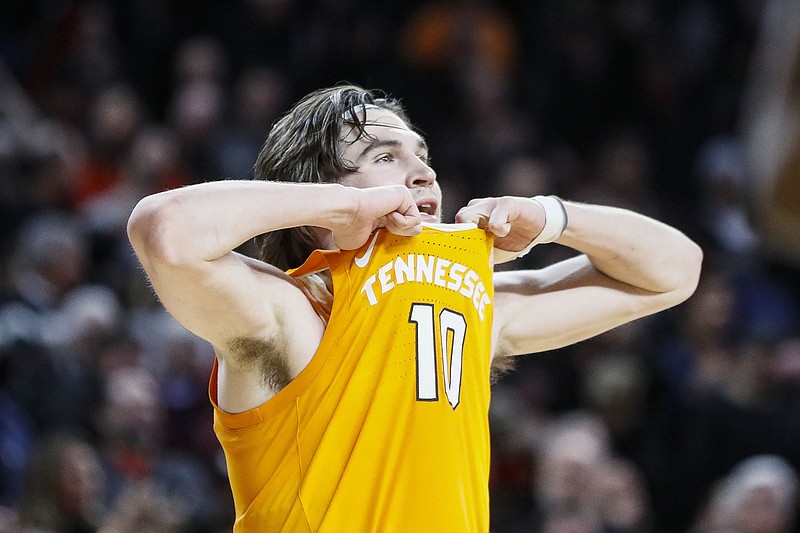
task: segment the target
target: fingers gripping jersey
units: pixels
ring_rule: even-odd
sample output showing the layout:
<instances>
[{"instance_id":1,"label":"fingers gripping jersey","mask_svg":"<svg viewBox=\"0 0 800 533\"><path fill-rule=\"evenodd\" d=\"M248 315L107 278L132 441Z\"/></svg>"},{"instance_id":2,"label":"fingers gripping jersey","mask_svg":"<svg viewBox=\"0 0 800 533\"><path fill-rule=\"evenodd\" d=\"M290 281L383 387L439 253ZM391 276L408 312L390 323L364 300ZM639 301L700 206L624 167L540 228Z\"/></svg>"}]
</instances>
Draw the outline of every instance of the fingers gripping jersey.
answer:
<instances>
[{"instance_id":1,"label":"fingers gripping jersey","mask_svg":"<svg viewBox=\"0 0 800 533\"><path fill-rule=\"evenodd\" d=\"M329 532L488 532L490 355L493 296L491 256L492 240L485 232L470 225L426 226L418 237L400 237L380 229L359 251L315 252L293 277L329 267L334 285L333 309L325 334L310 364L286 387L260 407L234 416L215 408L215 430L225 451L236 508L236 531ZM215 398L215 374L211 384L212 402Z\"/></svg>"}]
</instances>

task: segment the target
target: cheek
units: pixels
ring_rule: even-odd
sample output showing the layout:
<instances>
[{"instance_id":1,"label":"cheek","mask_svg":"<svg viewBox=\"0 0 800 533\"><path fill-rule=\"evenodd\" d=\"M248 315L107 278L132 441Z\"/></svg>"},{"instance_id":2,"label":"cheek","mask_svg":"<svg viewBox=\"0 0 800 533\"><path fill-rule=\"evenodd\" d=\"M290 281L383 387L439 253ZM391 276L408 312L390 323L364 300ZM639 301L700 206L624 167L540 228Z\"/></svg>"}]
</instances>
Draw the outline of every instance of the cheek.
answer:
<instances>
[{"instance_id":1,"label":"cheek","mask_svg":"<svg viewBox=\"0 0 800 533\"><path fill-rule=\"evenodd\" d=\"M404 183L402 179L392 179L392 177L387 175L379 168L372 168L367 172L359 172L346 175L340 180L341 185L358 188L368 188L399 183L400 184Z\"/></svg>"},{"instance_id":2,"label":"cheek","mask_svg":"<svg viewBox=\"0 0 800 533\"><path fill-rule=\"evenodd\" d=\"M364 188L369 187L368 180L364 174L356 173L344 175L340 181L341 184L345 186L359 188Z\"/></svg>"},{"instance_id":3,"label":"cheek","mask_svg":"<svg viewBox=\"0 0 800 533\"><path fill-rule=\"evenodd\" d=\"M439 201L440 210L441 212L441 206L443 202L443 193L439 183L438 184L438 181L434 182L431 188L433 193L437 197Z\"/></svg>"}]
</instances>

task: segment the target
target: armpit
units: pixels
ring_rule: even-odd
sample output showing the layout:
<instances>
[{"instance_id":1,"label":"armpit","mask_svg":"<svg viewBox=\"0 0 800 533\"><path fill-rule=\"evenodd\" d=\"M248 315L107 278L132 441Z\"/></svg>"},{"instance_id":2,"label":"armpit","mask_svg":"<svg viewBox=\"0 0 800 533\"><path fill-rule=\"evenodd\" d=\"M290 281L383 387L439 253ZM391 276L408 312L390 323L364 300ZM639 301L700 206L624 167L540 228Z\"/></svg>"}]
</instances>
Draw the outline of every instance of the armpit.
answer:
<instances>
[{"instance_id":1,"label":"armpit","mask_svg":"<svg viewBox=\"0 0 800 533\"><path fill-rule=\"evenodd\" d=\"M286 354L287 350L286 341L277 338L261 339L246 337L237 337L228 341L226 347L230 355L245 369L251 369L260 373L263 384L276 393L285 387L291 381L292 377Z\"/></svg>"},{"instance_id":2,"label":"armpit","mask_svg":"<svg viewBox=\"0 0 800 533\"><path fill-rule=\"evenodd\" d=\"M496 382L501 378L515 369L516 361L513 356L501 355L495 355L492 360L490 370L490 378L492 383Z\"/></svg>"}]
</instances>

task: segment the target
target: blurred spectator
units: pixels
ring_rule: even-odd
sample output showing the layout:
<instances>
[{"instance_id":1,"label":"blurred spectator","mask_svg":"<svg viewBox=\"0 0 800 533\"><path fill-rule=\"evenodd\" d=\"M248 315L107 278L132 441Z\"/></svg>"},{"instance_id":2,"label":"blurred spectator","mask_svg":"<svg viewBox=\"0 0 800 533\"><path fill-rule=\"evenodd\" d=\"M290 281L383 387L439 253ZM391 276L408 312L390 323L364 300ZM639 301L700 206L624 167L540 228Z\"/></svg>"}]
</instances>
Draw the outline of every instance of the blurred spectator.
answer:
<instances>
[{"instance_id":1,"label":"blurred spectator","mask_svg":"<svg viewBox=\"0 0 800 533\"><path fill-rule=\"evenodd\" d=\"M6 531L3 527L2 508L13 509L19 504L19 498L22 490L24 475L37 441L34 433L32 421L18 403L3 390L4 381L7 377L4 372L0 372L2 379L0 383L0 531ZM0 368L5 367L4 356L0 355Z\"/></svg>"},{"instance_id":2,"label":"blurred spectator","mask_svg":"<svg viewBox=\"0 0 800 533\"><path fill-rule=\"evenodd\" d=\"M19 512L17 530L26 532L67 533L150 531L173 533L192 530L185 516L187 506L167 492L173 487L165 487L146 481L125 487L110 501L106 490L107 478L103 470L98 452L88 441L70 434L57 433L43 440L30 464Z\"/></svg>"},{"instance_id":3,"label":"blurred spectator","mask_svg":"<svg viewBox=\"0 0 800 533\"><path fill-rule=\"evenodd\" d=\"M76 156L70 155L71 149L80 144L79 140L69 138L67 131L38 110L0 56L0 229L0 246L4 249L11 245L12 232L33 212L44 209L67 209L69 205L69 181L70 163Z\"/></svg>"},{"instance_id":4,"label":"blurred spectator","mask_svg":"<svg viewBox=\"0 0 800 533\"><path fill-rule=\"evenodd\" d=\"M704 223L704 228L718 248L729 260L751 262L756 251L760 244L760 240L751 221L748 182L749 175L743 151L737 138L713 138L702 147L697 162L697 172L703 197L701 201L701 219Z\"/></svg>"},{"instance_id":5,"label":"blurred spectator","mask_svg":"<svg viewBox=\"0 0 800 533\"><path fill-rule=\"evenodd\" d=\"M735 531L739 533L790 533L796 524L797 496L797 475L792 466L779 456L762 455L751 457L738 463L731 472L717 483L696 524L692 529L692 533L705 533Z\"/></svg>"},{"instance_id":6,"label":"blurred spectator","mask_svg":"<svg viewBox=\"0 0 800 533\"><path fill-rule=\"evenodd\" d=\"M219 170L215 167L212 155L213 151L211 143L218 132L227 103L225 91L217 82L206 80L194 80L176 87L168 110L167 123L174 132L180 149L179 155L188 164L191 182L205 181L219 176Z\"/></svg>"},{"instance_id":7,"label":"blurred spectator","mask_svg":"<svg viewBox=\"0 0 800 533\"><path fill-rule=\"evenodd\" d=\"M34 54L30 61L26 85L37 103L46 114L65 126L79 128L82 124L92 98L114 84L119 83L123 74L117 30L114 25L114 14L108 2L72 2L51 6L39 5L38 41L29 44L33 49Z\"/></svg>"},{"instance_id":8,"label":"blurred spectator","mask_svg":"<svg viewBox=\"0 0 800 533\"><path fill-rule=\"evenodd\" d=\"M582 188L579 184L573 193L577 198L587 201L601 201L610 205L642 212L657 218L661 218L657 204L653 196L652 183L651 155L640 134L630 131L613 135L603 143L594 156L589 177Z\"/></svg>"},{"instance_id":9,"label":"blurred spectator","mask_svg":"<svg viewBox=\"0 0 800 533\"><path fill-rule=\"evenodd\" d=\"M127 366L110 370L106 380L105 400L99 415L99 425L101 438L100 455L108 480L110 498L123 514L131 512L131 517L155 527L165 527L167 531L204 530L226 516L226 501L213 491L210 472L186 449L171 449L166 446L165 438L167 418L158 383L152 374L140 367ZM134 503L133 509L123 507Z\"/></svg>"},{"instance_id":10,"label":"blurred spectator","mask_svg":"<svg viewBox=\"0 0 800 533\"><path fill-rule=\"evenodd\" d=\"M685 467L695 481L693 492L704 489L736 463L751 455L762 454L777 454L794 465L800 464L800 431L795 423L800 404L800 392L795 385L787 385L776 372L774 343L751 339L736 347L730 371L720 389L692 407L692 411L685 428L688 443Z\"/></svg>"},{"instance_id":11,"label":"blurred spectator","mask_svg":"<svg viewBox=\"0 0 800 533\"><path fill-rule=\"evenodd\" d=\"M641 429L646 417L646 395L648 388L648 377L639 361L631 354L618 354L608 353L584 372L584 401L588 409L597 415L609 431L609 436L613 443L630 446L635 434Z\"/></svg>"},{"instance_id":12,"label":"blurred spectator","mask_svg":"<svg viewBox=\"0 0 800 533\"><path fill-rule=\"evenodd\" d=\"M228 119L222 127L213 147L215 167L219 169L221 177L236 179L252 179L254 163L269 129L289 105L290 86L286 76L277 69L265 67L252 67L241 74L236 83Z\"/></svg>"},{"instance_id":13,"label":"blurred spectator","mask_svg":"<svg viewBox=\"0 0 800 533\"><path fill-rule=\"evenodd\" d=\"M186 163L191 183L219 177L220 169L216 167L213 156L215 139L228 108L228 95L225 89L229 76L230 60L223 44L214 36L201 36L188 39L180 44L174 58L171 92L165 114L165 123L172 131L177 142L178 156Z\"/></svg>"},{"instance_id":14,"label":"blurred spectator","mask_svg":"<svg viewBox=\"0 0 800 533\"><path fill-rule=\"evenodd\" d=\"M643 476L639 468L633 463L627 460L617 458L608 462L600 475L600 485L599 492L601 515L601 519L604 525L604 531L616 533L642 533L654 530L653 517L649 501L650 494Z\"/></svg>"},{"instance_id":15,"label":"blurred spectator","mask_svg":"<svg viewBox=\"0 0 800 533\"><path fill-rule=\"evenodd\" d=\"M560 509L581 511L584 516L591 515L596 521L600 519L596 505L597 501L599 476L606 462L612 456L607 428L601 421L589 415L580 413L562 415L547 427L536 452L539 469L534 487L537 505L544 516Z\"/></svg>"},{"instance_id":16,"label":"blurred spectator","mask_svg":"<svg viewBox=\"0 0 800 533\"><path fill-rule=\"evenodd\" d=\"M544 434L538 453L539 474L535 486L536 499L541 517L541 531L573 531L630 533L652 531L649 492L640 469L632 462L615 456L611 446L610 435L602 421L587 414L574 413L565 415L554 421Z\"/></svg>"},{"instance_id":17,"label":"blurred spectator","mask_svg":"<svg viewBox=\"0 0 800 533\"><path fill-rule=\"evenodd\" d=\"M46 212L26 221L18 236L17 245L10 260L7 298L0 302L0 338L5 355L4 365L8 378L3 384L10 395L29 415L38 433L61 426L90 432L92 409L97 399L98 387L96 372L89 353L84 352L90 336L114 319L113 313L101 314L115 309L116 301L107 288L98 287L96 292L91 291L87 283L90 267L90 244L76 220L71 216ZM107 301L101 294L110 297L110 307L105 307ZM99 304L101 316L94 312Z\"/></svg>"},{"instance_id":18,"label":"blurred spectator","mask_svg":"<svg viewBox=\"0 0 800 533\"><path fill-rule=\"evenodd\" d=\"M499 178L497 184L493 186L496 194L503 194L513 196L534 196L544 191L555 191L558 184L556 179L552 174L552 168L540 158L521 154L508 160L499 170Z\"/></svg>"},{"instance_id":19,"label":"blurred spectator","mask_svg":"<svg viewBox=\"0 0 800 533\"><path fill-rule=\"evenodd\" d=\"M180 44L174 58L174 85L178 87L195 82L208 82L214 84L223 84L228 76L228 63L227 54L221 42L211 36L199 36L188 39Z\"/></svg>"},{"instance_id":20,"label":"blurred spectator","mask_svg":"<svg viewBox=\"0 0 800 533\"><path fill-rule=\"evenodd\" d=\"M84 439L65 433L56 433L42 440L30 464L19 512L19 526L21 531L52 532L88 532L99 531L105 516L105 482L96 450Z\"/></svg>"},{"instance_id":21,"label":"blurred spectator","mask_svg":"<svg viewBox=\"0 0 800 533\"><path fill-rule=\"evenodd\" d=\"M160 126L146 126L134 136L126 152L121 158L122 166L115 182L82 203L79 210L93 233L116 237L120 240L127 240L125 230L128 216L138 200L145 195L190 184L190 176L182 161L177 140L171 130Z\"/></svg>"},{"instance_id":22,"label":"blurred spectator","mask_svg":"<svg viewBox=\"0 0 800 533\"><path fill-rule=\"evenodd\" d=\"M522 531L579 533L626 532L639 532L652 531L652 514L649 501L649 493L640 470L632 462L614 457L608 432L601 420L587 413L574 412L564 414L550 422L544 429L535 445L535 462L532 505L520 521L499 524L493 531L510 532Z\"/></svg>"},{"instance_id":23,"label":"blurred spectator","mask_svg":"<svg viewBox=\"0 0 800 533\"><path fill-rule=\"evenodd\" d=\"M104 89L92 102L89 110L87 139L88 143L86 156L79 166L72 185L72 201L75 206L80 206L117 185L120 181L130 148L145 120L145 114L138 96L128 85L116 85Z\"/></svg>"},{"instance_id":24,"label":"blurred spectator","mask_svg":"<svg viewBox=\"0 0 800 533\"><path fill-rule=\"evenodd\" d=\"M492 453L490 483L491 499L491 517L492 531L502 532L513 531L517 524L528 518L533 495L532 484L534 478L535 460L531 452L537 439L550 419L549 415L539 406L533 405L525 399L520 387L516 387L506 382L511 374L495 384L490 409L490 423L492 438Z\"/></svg>"},{"instance_id":25,"label":"blurred spectator","mask_svg":"<svg viewBox=\"0 0 800 533\"><path fill-rule=\"evenodd\" d=\"M677 330L658 347L654 363L659 373L667 382L673 395L696 394L702 396L719 388L724 381L730 369L732 357L731 352L732 336L736 322L736 296L735 287L728 273L712 270L706 273L696 292L690 300L677 311Z\"/></svg>"},{"instance_id":26,"label":"blurred spectator","mask_svg":"<svg viewBox=\"0 0 800 533\"><path fill-rule=\"evenodd\" d=\"M27 219L18 232L14 250L8 264L9 286L14 297L31 309L42 312L58 305L63 297L73 288L86 281L91 264L90 243L80 224L80 220L70 214L50 212L45 212Z\"/></svg>"}]
</instances>

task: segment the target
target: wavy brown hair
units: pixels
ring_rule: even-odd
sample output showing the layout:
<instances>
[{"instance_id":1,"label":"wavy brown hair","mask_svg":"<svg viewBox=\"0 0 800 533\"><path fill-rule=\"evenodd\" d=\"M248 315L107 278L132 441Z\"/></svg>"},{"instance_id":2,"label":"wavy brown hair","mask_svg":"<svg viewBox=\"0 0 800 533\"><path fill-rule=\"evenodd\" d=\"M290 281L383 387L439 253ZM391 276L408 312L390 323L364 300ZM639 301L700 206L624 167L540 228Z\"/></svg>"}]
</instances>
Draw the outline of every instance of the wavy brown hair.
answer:
<instances>
[{"instance_id":1,"label":"wavy brown hair","mask_svg":"<svg viewBox=\"0 0 800 533\"><path fill-rule=\"evenodd\" d=\"M412 127L399 100L353 85L339 85L311 92L294 105L271 129L254 165L254 179L289 182L324 183L338 183L345 174L356 171L355 167L342 157L341 143L345 126L356 129L359 134L357 138L369 135L365 132L366 106L375 106L391 111ZM266 233L256 238L260 259L284 270L299 266L319 244L310 227L296 227Z\"/></svg>"}]
</instances>

